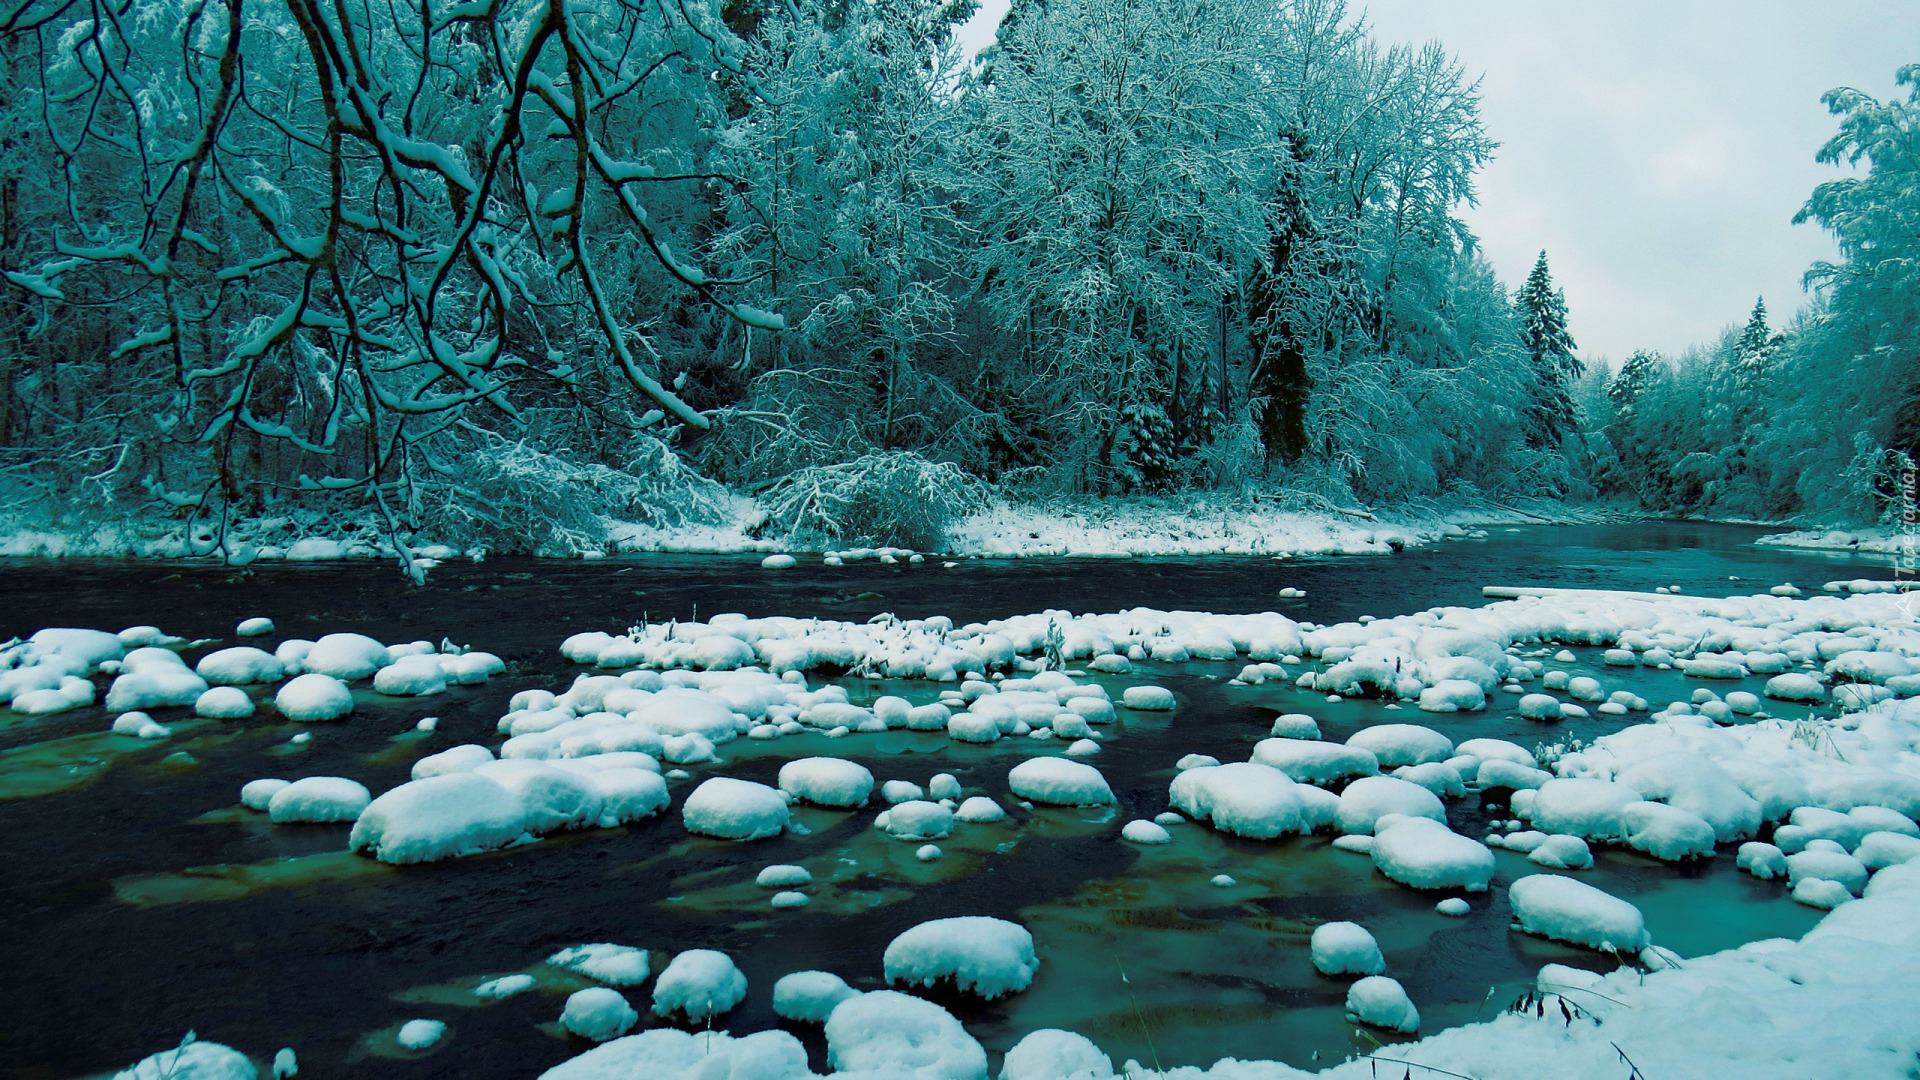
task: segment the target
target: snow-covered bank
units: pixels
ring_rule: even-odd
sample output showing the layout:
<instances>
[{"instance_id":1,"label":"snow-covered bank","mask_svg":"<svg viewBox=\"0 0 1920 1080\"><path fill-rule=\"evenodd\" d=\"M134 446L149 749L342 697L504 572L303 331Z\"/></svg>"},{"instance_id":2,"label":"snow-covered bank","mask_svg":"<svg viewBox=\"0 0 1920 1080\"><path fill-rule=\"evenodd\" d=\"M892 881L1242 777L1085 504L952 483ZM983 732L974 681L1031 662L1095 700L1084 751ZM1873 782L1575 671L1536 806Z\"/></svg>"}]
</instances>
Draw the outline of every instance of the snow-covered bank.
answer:
<instances>
[{"instance_id":1,"label":"snow-covered bank","mask_svg":"<svg viewBox=\"0 0 1920 1080\"><path fill-rule=\"evenodd\" d=\"M1002 501L949 527L943 553L971 557L1256 555L1285 556L1386 554L1452 537L1473 537L1478 526L1581 523L1615 518L1611 512L1551 503L1531 504L1525 509L1482 502L1418 508L1297 509L1268 498L1193 495L1179 498L1076 499L1036 503ZM198 523L190 534L179 519L159 515L80 525L0 517L0 557L119 557L168 559L207 556L219 551L223 540L209 524ZM749 554L795 550L769 531L765 510L752 498L735 494L725 521L662 525L602 518L603 541L536 546L531 555L562 558L597 557L626 553ZM229 524L224 541L230 563L397 558L392 540L372 518L336 519L309 511L240 519ZM438 561L498 553L484 544L454 545L426 529L408 538L415 557Z\"/></svg>"},{"instance_id":2,"label":"snow-covered bank","mask_svg":"<svg viewBox=\"0 0 1920 1080\"><path fill-rule=\"evenodd\" d=\"M1885 526L1876 526L1853 530L1802 530L1766 535L1755 540L1757 545L1812 550L1881 555L1920 560L1920 532Z\"/></svg>"}]
</instances>

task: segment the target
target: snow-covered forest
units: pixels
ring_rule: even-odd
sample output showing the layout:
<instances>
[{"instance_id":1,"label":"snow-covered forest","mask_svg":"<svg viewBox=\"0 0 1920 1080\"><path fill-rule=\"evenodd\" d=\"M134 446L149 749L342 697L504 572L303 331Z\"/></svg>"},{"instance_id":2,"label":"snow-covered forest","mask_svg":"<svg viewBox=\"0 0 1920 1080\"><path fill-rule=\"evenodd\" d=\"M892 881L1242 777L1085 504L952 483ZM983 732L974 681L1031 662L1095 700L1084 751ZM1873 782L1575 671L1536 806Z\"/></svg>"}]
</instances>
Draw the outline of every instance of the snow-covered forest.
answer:
<instances>
[{"instance_id":1,"label":"snow-covered forest","mask_svg":"<svg viewBox=\"0 0 1920 1080\"><path fill-rule=\"evenodd\" d=\"M13 525L75 530L164 517L199 551L227 550L238 522L293 521L307 534L367 527L393 540L566 553L605 546L607 520L674 529L747 521L748 535L938 548L944 526L999 499L1260 490L1319 505L1379 505L1463 497L1624 500L1654 511L1867 520L1884 512L1898 452L1914 443L1916 121L1920 104L1833 93L1841 130L1820 154L1865 170L1815 191L1803 215L1840 239L1842 259L1811 271L1822 291L1781 333L1763 320L1675 359L1639 353L1617 371L1582 370L1545 253L1525 283L1501 283L1458 216L1497 142L1478 114L1476 80L1441 47L1382 47L1343 0L1061 0L1016 8L987 52L973 57L953 37L971 2L637 0L244 4L244 0L24 0L4 19L0 396L0 507Z\"/></svg>"}]
</instances>

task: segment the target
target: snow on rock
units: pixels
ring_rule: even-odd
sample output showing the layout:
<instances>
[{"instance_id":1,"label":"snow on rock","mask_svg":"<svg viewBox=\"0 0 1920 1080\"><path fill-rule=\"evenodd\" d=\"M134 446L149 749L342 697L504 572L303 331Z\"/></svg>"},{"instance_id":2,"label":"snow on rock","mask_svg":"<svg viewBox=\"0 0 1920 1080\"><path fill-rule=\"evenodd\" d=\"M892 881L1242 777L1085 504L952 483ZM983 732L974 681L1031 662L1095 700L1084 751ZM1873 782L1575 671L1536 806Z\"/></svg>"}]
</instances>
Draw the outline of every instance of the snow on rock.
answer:
<instances>
[{"instance_id":1,"label":"snow on rock","mask_svg":"<svg viewBox=\"0 0 1920 1080\"><path fill-rule=\"evenodd\" d=\"M276 682L285 675L285 667L277 657L261 649L250 647L233 647L215 651L202 657L195 666L196 673L211 685L239 686Z\"/></svg>"},{"instance_id":2,"label":"snow on rock","mask_svg":"<svg viewBox=\"0 0 1920 1080\"><path fill-rule=\"evenodd\" d=\"M777 836L786 828L790 813L788 804L779 791L761 784L725 777L712 777L702 782L688 797L683 807L683 821L689 832L729 840L751 840Z\"/></svg>"},{"instance_id":3,"label":"snow on rock","mask_svg":"<svg viewBox=\"0 0 1920 1080\"><path fill-rule=\"evenodd\" d=\"M1176 706L1176 699L1171 690L1156 686L1135 686L1126 688L1122 696L1122 704L1127 708L1142 711L1172 711Z\"/></svg>"},{"instance_id":4,"label":"snow on rock","mask_svg":"<svg viewBox=\"0 0 1920 1080\"><path fill-rule=\"evenodd\" d=\"M135 657L129 656L125 666L110 686L104 702L106 709L112 712L153 709L159 707L192 705L209 687L207 681L185 667L172 652L156 649L140 649L136 653L158 654L174 658L172 663L149 661L138 669L132 666Z\"/></svg>"},{"instance_id":5,"label":"snow on rock","mask_svg":"<svg viewBox=\"0 0 1920 1080\"><path fill-rule=\"evenodd\" d=\"M1251 760L1278 770L1299 783L1320 785L1334 783L1345 779L1375 775L1379 772L1379 762L1372 752L1360 747L1289 738L1269 738L1256 744Z\"/></svg>"},{"instance_id":6,"label":"snow on rock","mask_svg":"<svg viewBox=\"0 0 1920 1080\"><path fill-rule=\"evenodd\" d=\"M1593 949L1638 952L1650 943L1642 915L1637 907L1604 891L1571 878L1557 875L1539 874L1517 879L1507 890L1516 923L1525 932Z\"/></svg>"},{"instance_id":7,"label":"snow on rock","mask_svg":"<svg viewBox=\"0 0 1920 1080\"><path fill-rule=\"evenodd\" d=\"M235 632L237 636L248 637L261 636L273 633L275 629L275 625L272 619L264 617L251 617L241 621L237 624Z\"/></svg>"},{"instance_id":8,"label":"snow on rock","mask_svg":"<svg viewBox=\"0 0 1920 1080\"><path fill-rule=\"evenodd\" d=\"M756 876L756 885L767 888L784 888L811 883L814 879L810 871L803 866L788 864L772 864L761 869Z\"/></svg>"},{"instance_id":9,"label":"snow on rock","mask_svg":"<svg viewBox=\"0 0 1920 1080\"><path fill-rule=\"evenodd\" d=\"M1736 863L1738 868L1764 880L1787 876L1788 868L1785 854L1776 845L1759 842L1747 842L1739 846Z\"/></svg>"},{"instance_id":10,"label":"snow on rock","mask_svg":"<svg viewBox=\"0 0 1920 1080\"><path fill-rule=\"evenodd\" d=\"M720 1031L687 1032L673 1028L655 1028L604 1043L541 1074L541 1080L794 1080L815 1080L807 1067L806 1050L796 1037L786 1031L768 1030L737 1038Z\"/></svg>"},{"instance_id":11,"label":"snow on rock","mask_svg":"<svg viewBox=\"0 0 1920 1080\"><path fill-rule=\"evenodd\" d=\"M484 1001L502 1000L533 988L536 981L530 974L517 974L484 981L472 991L476 997Z\"/></svg>"},{"instance_id":12,"label":"snow on rock","mask_svg":"<svg viewBox=\"0 0 1920 1080\"><path fill-rule=\"evenodd\" d=\"M1795 702L1818 702L1824 700L1827 691L1817 678L1801 673L1784 673L1773 677L1765 684L1764 693L1768 697Z\"/></svg>"},{"instance_id":13,"label":"snow on rock","mask_svg":"<svg viewBox=\"0 0 1920 1080\"><path fill-rule=\"evenodd\" d=\"M1472 681L1456 679L1445 679L1419 691L1416 705L1422 711L1438 713L1477 711L1486 708L1486 691L1480 684Z\"/></svg>"},{"instance_id":14,"label":"snow on rock","mask_svg":"<svg viewBox=\"0 0 1920 1080\"><path fill-rule=\"evenodd\" d=\"M955 821L970 823L989 823L1004 820L1007 815L1005 810L991 798L984 796L973 796L964 800L954 812Z\"/></svg>"},{"instance_id":15,"label":"snow on rock","mask_svg":"<svg viewBox=\"0 0 1920 1080\"><path fill-rule=\"evenodd\" d=\"M479 764L472 773L493 781L516 796L523 811L522 825L529 834L539 836L598 824L604 807L604 797L592 779L582 773L551 767L536 761L518 760L501 760Z\"/></svg>"},{"instance_id":16,"label":"snow on rock","mask_svg":"<svg viewBox=\"0 0 1920 1080\"><path fill-rule=\"evenodd\" d=\"M113 1080L256 1080L259 1072L247 1056L232 1048L216 1042L192 1041L175 1048L146 1057L131 1067L114 1074Z\"/></svg>"},{"instance_id":17,"label":"snow on rock","mask_svg":"<svg viewBox=\"0 0 1920 1080\"><path fill-rule=\"evenodd\" d=\"M832 757L810 757L787 762L778 772L778 789L803 801L830 808L851 808L865 805L874 787L874 777L868 769L854 762Z\"/></svg>"},{"instance_id":18,"label":"snow on rock","mask_svg":"<svg viewBox=\"0 0 1920 1080\"><path fill-rule=\"evenodd\" d=\"M1020 992L1030 984L1038 965L1031 934L1018 924L985 916L965 916L924 921L892 939L882 957L887 981L929 987L949 979L960 989L990 1000Z\"/></svg>"},{"instance_id":19,"label":"snow on rock","mask_svg":"<svg viewBox=\"0 0 1920 1080\"><path fill-rule=\"evenodd\" d=\"M1170 843L1172 839L1171 834L1162 826L1152 821L1141 819L1137 819L1127 823L1122 830L1122 836L1125 840L1142 845L1154 845Z\"/></svg>"},{"instance_id":20,"label":"snow on rock","mask_svg":"<svg viewBox=\"0 0 1920 1080\"><path fill-rule=\"evenodd\" d=\"M1546 771L1528 767L1509 760L1489 760L1481 762L1475 776L1475 782L1482 790L1503 788L1517 790L1528 790L1537 789L1553 779L1553 775Z\"/></svg>"},{"instance_id":21,"label":"snow on rock","mask_svg":"<svg viewBox=\"0 0 1920 1080\"><path fill-rule=\"evenodd\" d=\"M688 1021L695 1023L723 1014L738 1005L746 997L747 981L728 955L714 950L694 949L679 954L661 971L655 983L652 1011L661 1017L682 1013Z\"/></svg>"},{"instance_id":22,"label":"snow on rock","mask_svg":"<svg viewBox=\"0 0 1920 1080\"><path fill-rule=\"evenodd\" d=\"M1640 759L1617 772L1616 780L1640 792L1645 798L1665 802L1707 821L1714 831L1715 841L1729 843L1748 839L1757 834L1764 816L1761 804L1746 792L1729 774L1705 754L1686 751L1671 751Z\"/></svg>"},{"instance_id":23,"label":"snow on rock","mask_svg":"<svg viewBox=\"0 0 1920 1080\"><path fill-rule=\"evenodd\" d=\"M327 776L315 776L294 781L272 795L267 808L271 820L276 823L328 823L354 821L371 803L371 795L364 785L347 778Z\"/></svg>"},{"instance_id":24,"label":"snow on rock","mask_svg":"<svg viewBox=\"0 0 1920 1080\"><path fill-rule=\"evenodd\" d=\"M1064 806L1090 806L1107 804L1114 801L1113 793L1103 775L1093 766L1056 757L1038 757L1024 761L1010 770L1008 776L1009 789L1017 796L1036 802Z\"/></svg>"},{"instance_id":25,"label":"snow on rock","mask_svg":"<svg viewBox=\"0 0 1920 1080\"><path fill-rule=\"evenodd\" d=\"M824 1024L837 1005L860 994L838 976L826 971L800 971L788 974L776 981L773 991L773 1009L777 1016L804 1023Z\"/></svg>"},{"instance_id":26,"label":"snow on rock","mask_svg":"<svg viewBox=\"0 0 1920 1080\"><path fill-rule=\"evenodd\" d=\"M488 778L470 773L460 773L413 780L376 797L357 818L349 840L349 849L368 853L383 862L401 864L447 859L506 847L525 833L526 807L515 794Z\"/></svg>"},{"instance_id":27,"label":"snow on rock","mask_svg":"<svg viewBox=\"0 0 1920 1080\"><path fill-rule=\"evenodd\" d=\"M766 557L761 562L762 567L768 569L785 569L794 567L797 563L795 556L785 553L777 553Z\"/></svg>"},{"instance_id":28,"label":"snow on rock","mask_svg":"<svg viewBox=\"0 0 1920 1080\"><path fill-rule=\"evenodd\" d=\"M597 943L577 946L562 950L548 957L547 963L555 967L576 972L600 982L614 986L631 986L643 984L650 975L649 956L647 950L611 943Z\"/></svg>"},{"instance_id":29,"label":"snow on rock","mask_svg":"<svg viewBox=\"0 0 1920 1080\"><path fill-rule=\"evenodd\" d=\"M401 1026L397 1034L397 1042L403 1047L410 1050L424 1050L438 1043L446 1032L447 1024L442 1021L422 1018L408 1021Z\"/></svg>"},{"instance_id":30,"label":"snow on rock","mask_svg":"<svg viewBox=\"0 0 1920 1080\"><path fill-rule=\"evenodd\" d=\"M1444 823L1423 817L1388 816L1376 822L1371 856L1377 869L1390 879L1417 889L1463 889L1467 891L1485 891L1496 866L1493 854L1484 844L1452 832Z\"/></svg>"},{"instance_id":31,"label":"snow on rock","mask_svg":"<svg viewBox=\"0 0 1920 1080\"><path fill-rule=\"evenodd\" d=\"M1346 1014L1352 1021L1397 1032L1409 1033L1418 1029L1420 1021L1418 1012L1403 988L1396 980L1384 976L1374 975L1359 980L1350 987L1346 999Z\"/></svg>"},{"instance_id":32,"label":"snow on rock","mask_svg":"<svg viewBox=\"0 0 1920 1080\"><path fill-rule=\"evenodd\" d=\"M1295 782L1279 769L1255 762L1196 767L1182 772L1169 784L1169 804L1193 819L1207 821L1218 831L1255 839L1270 839L1289 833L1307 832L1306 808Z\"/></svg>"},{"instance_id":33,"label":"snow on rock","mask_svg":"<svg viewBox=\"0 0 1920 1080\"><path fill-rule=\"evenodd\" d=\"M1348 746L1364 749L1374 756L1378 769L1443 761L1453 755L1453 743L1438 731L1420 725L1404 724L1380 724L1359 730L1345 742Z\"/></svg>"},{"instance_id":34,"label":"snow on rock","mask_svg":"<svg viewBox=\"0 0 1920 1080\"><path fill-rule=\"evenodd\" d=\"M352 693L346 683L331 675L310 672L294 677L281 687L275 697L275 707L286 719L303 722L317 722L335 720L350 713L354 707Z\"/></svg>"},{"instance_id":35,"label":"snow on rock","mask_svg":"<svg viewBox=\"0 0 1920 1080\"><path fill-rule=\"evenodd\" d=\"M1853 896L1846 886L1839 882L1821 878L1805 878L1793 883L1790 895L1795 902L1822 909L1834 909L1852 900Z\"/></svg>"},{"instance_id":36,"label":"snow on rock","mask_svg":"<svg viewBox=\"0 0 1920 1080\"><path fill-rule=\"evenodd\" d=\"M291 784L288 780L273 778L264 778L251 781L241 787L240 798L241 804L247 808L262 812L267 811L274 795Z\"/></svg>"},{"instance_id":37,"label":"snow on rock","mask_svg":"<svg viewBox=\"0 0 1920 1080\"><path fill-rule=\"evenodd\" d=\"M411 778L417 780L432 776L471 772L480 765L495 760L492 752L487 747L475 744L463 744L419 759L413 765L410 772Z\"/></svg>"},{"instance_id":38,"label":"snow on rock","mask_svg":"<svg viewBox=\"0 0 1920 1080\"><path fill-rule=\"evenodd\" d=\"M825 1024L829 1063L839 1072L886 1080L987 1080L986 1052L950 1013L936 1004L899 992L884 990L857 995L836 1006Z\"/></svg>"},{"instance_id":39,"label":"snow on rock","mask_svg":"<svg viewBox=\"0 0 1920 1080\"><path fill-rule=\"evenodd\" d=\"M378 693L391 696L426 696L443 692L449 683L449 677L439 658L435 656L414 654L400 657L390 664L381 668L374 674L373 689Z\"/></svg>"},{"instance_id":40,"label":"snow on rock","mask_svg":"<svg viewBox=\"0 0 1920 1080\"><path fill-rule=\"evenodd\" d=\"M1303 740L1318 740L1322 737L1317 721L1310 715L1298 713L1291 713L1278 716L1271 726L1270 735L1274 737Z\"/></svg>"},{"instance_id":41,"label":"snow on rock","mask_svg":"<svg viewBox=\"0 0 1920 1080\"><path fill-rule=\"evenodd\" d=\"M1665 861L1677 861L1713 857L1715 834L1712 826L1699 816L1679 807L1655 802L1642 801L1628 804L1619 811L1619 818L1626 845Z\"/></svg>"},{"instance_id":42,"label":"snow on rock","mask_svg":"<svg viewBox=\"0 0 1920 1080\"><path fill-rule=\"evenodd\" d=\"M1855 856L1840 852L1807 850L1785 857L1789 880L1796 884L1806 879L1815 878L1837 882L1853 894L1858 895L1865 887L1868 877L1867 867Z\"/></svg>"},{"instance_id":43,"label":"snow on rock","mask_svg":"<svg viewBox=\"0 0 1920 1080\"><path fill-rule=\"evenodd\" d=\"M1435 910L1441 914L1454 917L1460 917L1469 914L1471 909L1467 901L1461 898L1455 897L1439 901L1435 906Z\"/></svg>"},{"instance_id":44,"label":"snow on rock","mask_svg":"<svg viewBox=\"0 0 1920 1080\"><path fill-rule=\"evenodd\" d=\"M905 780L888 780L881 787L883 801L890 805L908 801L919 800L926 798L926 791L918 785Z\"/></svg>"},{"instance_id":45,"label":"snow on rock","mask_svg":"<svg viewBox=\"0 0 1920 1080\"><path fill-rule=\"evenodd\" d=\"M327 634L317 640L301 661L304 670L348 681L366 678L391 662L391 654L386 646L367 636L355 633Z\"/></svg>"},{"instance_id":46,"label":"snow on rock","mask_svg":"<svg viewBox=\"0 0 1920 1080\"><path fill-rule=\"evenodd\" d=\"M1522 696L1516 704L1519 715L1527 719L1545 721L1562 719L1561 703L1549 694L1531 693Z\"/></svg>"},{"instance_id":47,"label":"snow on rock","mask_svg":"<svg viewBox=\"0 0 1920 1080\"><path fill-rule=\"evenodd\" d=\"M1343 833L1357 834L1374 833L1377 820L1387 814L1426 818L1445 824L1445 809L1439 798L1426 788L1402 779L1382 776L1371 776L1352 781L1340 795L1336 823Z\"/></svg>"},{"instance_id":48,"label":"snow on rock","mask_svg":"<svg viewBox=\"0 0 1920 1080\"><path fill-rule=\"evenodd\" d=\"M1111 1059L1090 1040L1079 1034L1057 1029L1039 1029L1028 1033L1007 1052L999 1080L1109 1080L1114 1074Z\"/></svg>"},{"instance_id":49,"label":"snow on rock","mask_svg":"<svg viewBox=\"0 0 1920 1080\"><path fill-rule=\"evenodd\" d=\"M941 804L923 800L912 800L892 807L885 812L886 830L894 839L913 841L940 839L951 835L955 817L955 813Z\"/></svg>"},{"instance_id":50,"label":"snow on rock","mask_svg":"<svg viewBox=\"0 0 1920 1080\"><path fill-rule=\"evenodd\" d=\"M1364 927L1352 922L1339 921L1326 923L1314 929L1310 941L1311 958L1316 969L1323 974L1332 976L1347 975L1371 976L1380 974L1385 968L1385 962L1376 940Z\"/></svg>"},{"instance_id":51,"label":"snow on rock","mask_svg":"<svg viewBox=\"0 0 1920 1080\"><path fill-rule=\"evenodd\" d=\"M193 704L196 716L217 719L238 719L252 715L255 710L252 701L244 691L232 686L216 686L202 693Z\"/></svg>"},{"instance_id":52,"label":"snow on rock","mask_svg":"<svg viewBox=\"0 0 1920 1080\"><path fill-rule=\"evenodd\" d=\"M1530 861L1538 865L1559 869L1586 869L1592 867L1594 861L1588 844L1581 837L1561 834L1546 837L1527 854Z\"/></svg>"},{"instance_id":53,"label":"snow on rock","mask_svg":"<svg viewBox=\"0 0 1920 1080\"><path fill-rule=\"evenodd\" d=\"M560 1018L560 1025L571 1034L597 1042L605 1042L624 1034L639 1020L639 1014L618 991L604 987L594 987L577 991L568 997Z\"/></svg>"},{"instance_id":54,"label":"snow on rock","mask_svg":"<svg viewBox=\"0 0 1920 1080\"><path fill-rule=\"evenodd\" d=\"M1559 778L1542 785L1534 794L1529 812L1525 814L1537 829L1551 833L1562 833L1592 840L1619 840L1625 835L1620 812L1627 806L1643 800L1640 792L1624 784L1593 778Z\"/></svg>"},{"instance_id":55,"label":"snow on rock","mask_svg":"<svg viewBox=\"0 0 1920 1080\"><path fill-rule=\"evenodd\" d=\"M1871 871L1920 859L1920 838L1908 834L1885 831L1875 831L1864 836L1853 854Z\"/></svg>"}]
</instances>

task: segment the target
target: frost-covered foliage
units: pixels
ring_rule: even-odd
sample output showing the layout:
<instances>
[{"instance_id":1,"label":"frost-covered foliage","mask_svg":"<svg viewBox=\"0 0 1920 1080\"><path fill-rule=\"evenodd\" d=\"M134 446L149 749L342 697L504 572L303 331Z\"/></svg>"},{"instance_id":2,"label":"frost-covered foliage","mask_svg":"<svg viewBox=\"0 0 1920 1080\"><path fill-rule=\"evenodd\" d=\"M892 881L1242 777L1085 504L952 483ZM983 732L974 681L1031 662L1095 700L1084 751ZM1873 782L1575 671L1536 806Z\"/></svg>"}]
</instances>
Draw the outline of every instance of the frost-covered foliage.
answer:
<instances>
[{"instance_id":1,"label":"frost-covered foliage","mask_svg":"<svg viewBox=\"0 0 1920 1080\"><path fill-rule=\"evenodd\" d=\"M1605 425L1617 463L1601 476L1602 485L1658 510L1773 519L1800 516L1827 522L1873 522L1902 512L1902 465L1920 454L1920 136L1920 64L1897 75L1908 96L1883 102L1845 88L1823 98L1840 120L1840 130L1818 153L1823 163L1860 166L1859 174L1819 185L1796 220L1815 222L1832 234L1840 249L1840 261L1816 263L1807 276L1817 295L1782 331L1771 330L1764 304L1756 304L1743 327L1729 327L1719 340L1669 360L1638 352L1612 376Z\"/></svg>"},{"instance_id":2,"label":"frost-covered foliage","mask_svg":"<svg viewBox=\"0 0 1920 1080\"><path fill-rule=\"evenodd\" d=\"M803 469L770 489L764 497L771 523L795 544L829 546L892 546L935 551L944 549L948 526L987 505L986 485L951 464L932 462L910 451L867 454L850 462Z\"/></svg>"},{"instance_id":3,"label":"frost-covered foliage","mask_svg":"<svg viewBox=\"0 0 1920 1080\"><path fill-rule=\"evenodd\" d=\"M1553 438L1523 438L1522 414L1554 389L1523 346L1523 321L1456 216L1491 149L1472 80L1442 48L1381 48L1344 0L1060 0L1015 10L978 64L953 40L972 0L683 4L662 0L508 0L486 5L243 5L237 0L156 0L125 13L98 0L28 0L5 21L4 304L0 304L0 470L46 512L173 513L223 533L231 519L355 500L400 539L433 522L506 546L568 550L594 543L593 517L614 511L652 522L681 491L622 458L639 433L656 438L718 481L755 489L805 471L905 451L1022 492L1101 494L1279 481L1347 501L1431 496L1458 487L1535 494L1567 490L1567 456ZM836 509L831 530L796 512L793 528L843 536L925 531Z\"/></svg>"}]
</instances>

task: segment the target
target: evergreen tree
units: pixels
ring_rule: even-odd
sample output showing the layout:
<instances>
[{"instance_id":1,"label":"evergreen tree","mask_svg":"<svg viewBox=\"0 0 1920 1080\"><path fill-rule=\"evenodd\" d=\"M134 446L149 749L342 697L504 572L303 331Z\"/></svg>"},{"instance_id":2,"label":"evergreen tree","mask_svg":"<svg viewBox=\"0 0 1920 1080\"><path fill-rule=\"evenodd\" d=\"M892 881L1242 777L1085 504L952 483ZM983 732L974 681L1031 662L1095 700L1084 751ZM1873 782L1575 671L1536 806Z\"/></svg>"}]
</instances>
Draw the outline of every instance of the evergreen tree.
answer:
<instances>
[{"instance_id":1,"label":"evergreen tree","mask_svg":"<svg viewBox=\"0 0 1920 1080\"><path fill-rule=\"evenodd\" d=\"M1266 258L1258 263L1246 292L1253 396L1258 400L1259 431L1268 461L1295 462L1307 449L1305 417L1314 381L1307 369L1305 344L1298 320L1299 278L1313 274L1302 268L1312 262L1319 246L1318 230L1300 183L1298 168L1290 152L1281 175Z\"/></svg>"},{"instance_id":2,"label":"evergreen tree","mask_svg":"<svg viewBox=\"0 0 1920 1080\"><path fill-rule=\"evenodd\" d=\"M1528 446L1537 449L1553 448L1574 428L1575 420L1570 389L1582 366L1574 354L1575 345L1566 327L1566 309L1564 293L1552 284L1544 249L1516 299L1522 344L1528 355L1535 384L1533 397L1523 410Z\"/></svg>"},{"instance_id":3,"label":"evergreen tree","mask_svg":"<svg viewBox=\"0 0 1920 1080\"><path fill-rule=\"evenodd\" d=\"M1114 446L1113 470L1123 492L1158 490L1171 487L1178 474L1179 450L1172 422L1160 406L1149 403L1133 403L1120 409L1120 430Z\"/></svg>"}]
</instances>

